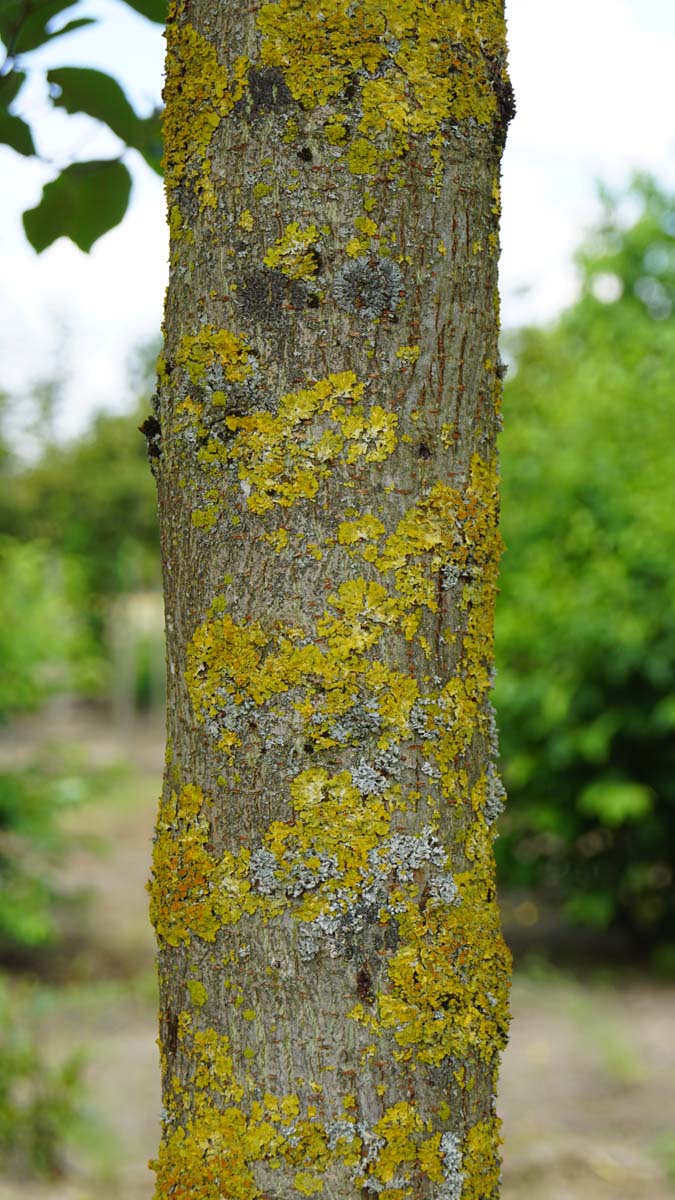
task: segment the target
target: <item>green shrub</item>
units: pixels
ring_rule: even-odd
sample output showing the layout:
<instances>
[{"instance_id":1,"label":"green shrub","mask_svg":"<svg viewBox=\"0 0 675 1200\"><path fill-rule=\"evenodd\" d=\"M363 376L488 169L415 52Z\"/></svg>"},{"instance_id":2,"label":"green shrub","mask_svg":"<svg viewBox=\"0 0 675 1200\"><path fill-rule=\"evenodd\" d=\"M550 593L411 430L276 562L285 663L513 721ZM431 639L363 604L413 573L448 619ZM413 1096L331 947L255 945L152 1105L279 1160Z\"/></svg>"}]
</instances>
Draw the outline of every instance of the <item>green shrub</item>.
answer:
<instances>
[{"instance_id":1,"label":"green shrub","mask_svg":"<svg viewBox=\"0 0 675 1200\"><path fill-rule=\"evenodd\" d=\"M503 879L513 885L541 888L562 905L568 917L603 929L618 924L648 942L674 938L675 894L672 888L675 843L675 538L673 403L675 388L675 203L642 178L631 188L631 201L642 210L632 226L624 230L609 198L604 223L579 255L585 278L582 298L550 329L522 331L513 342L515 373L505 390L506 426L502 441L504 558L497 621L497 704L500 717L504 774L511 802L497 847Z\"/></svg>"}]
</instances>

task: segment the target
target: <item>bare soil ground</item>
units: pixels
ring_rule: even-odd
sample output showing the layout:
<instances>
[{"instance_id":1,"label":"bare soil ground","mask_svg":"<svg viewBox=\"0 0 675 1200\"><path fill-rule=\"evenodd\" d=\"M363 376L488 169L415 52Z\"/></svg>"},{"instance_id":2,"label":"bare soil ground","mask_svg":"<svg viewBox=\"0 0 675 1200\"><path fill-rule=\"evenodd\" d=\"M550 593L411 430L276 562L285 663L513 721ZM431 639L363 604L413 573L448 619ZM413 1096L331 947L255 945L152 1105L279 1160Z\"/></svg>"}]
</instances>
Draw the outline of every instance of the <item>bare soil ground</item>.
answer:
<instances>
[{"instance_id":1,"label":"bare soil ground","mask_svg":"<svg viewBox=\"0 0 675 1200\"><path fill-rule=\"evenodd\" d=\"M66 1177L53 1184L0 1179L0 1200L151 1200L153 1181L146 1164L157 1146L159 1107L152 936L147 923L145 885L162 758L162 730L156 722L140 722L123 737L100 721L63 711L49 718L49 736L77 740L92 763L123 763L129 768L106 798L70 815L79 838L62 872L69 885L88 888L90 902L68 966L67 983L52 985L42 1032L56 1059L78 1047L85 1047L89 1117L86 1133L71 1147ZM584 979L540 964L515 973L511 1040L503 1065L499 1105L504 1123L504 1200L674 1200L675 1181L675 987L615 974ZM27 721L0 750L19 761L45 730Z\"/></svg>"}]
</instances>

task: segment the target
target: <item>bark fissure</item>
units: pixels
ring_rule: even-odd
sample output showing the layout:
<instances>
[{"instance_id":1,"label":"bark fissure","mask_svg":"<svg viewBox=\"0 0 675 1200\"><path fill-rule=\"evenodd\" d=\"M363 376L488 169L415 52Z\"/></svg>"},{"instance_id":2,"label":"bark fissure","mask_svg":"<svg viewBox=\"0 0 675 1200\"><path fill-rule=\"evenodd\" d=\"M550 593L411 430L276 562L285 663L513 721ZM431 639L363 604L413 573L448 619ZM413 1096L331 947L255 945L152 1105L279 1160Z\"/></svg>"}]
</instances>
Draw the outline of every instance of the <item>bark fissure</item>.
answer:
<instances>
[{"instance_id":1,"label":"bark fissure","mask_svg":"<svg viewBox=\"0 0 675 1200\"><path fill-rule=\"evenodd\" d=\"M162 1020L164 1129L157 1161L157 1200L238 1200L305 1195L495 1200L499 1173L496 1073L507 1024L508 955L501 938L494 888L493 825L502 797L490 700L493 610L499 553L496 450L499 398L496 285L500 150L509 109L500 0L355 0L286 0L249 6L180 0L169 17L165 123L171 266L159 380L158 478L167 612L169 699L167 766L155 840L150 906L158 937Z\"/></svg>"}]
</instances>

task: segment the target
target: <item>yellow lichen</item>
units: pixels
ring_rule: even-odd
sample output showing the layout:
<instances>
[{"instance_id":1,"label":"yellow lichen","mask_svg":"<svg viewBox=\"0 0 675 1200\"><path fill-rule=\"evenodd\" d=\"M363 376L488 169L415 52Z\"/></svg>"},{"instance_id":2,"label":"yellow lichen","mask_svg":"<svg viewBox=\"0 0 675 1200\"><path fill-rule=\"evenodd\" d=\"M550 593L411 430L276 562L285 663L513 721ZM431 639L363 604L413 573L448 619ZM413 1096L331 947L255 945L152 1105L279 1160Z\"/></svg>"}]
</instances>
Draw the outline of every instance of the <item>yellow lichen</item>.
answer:
<instances>
[{"instance_id":1,"label":"yellow lichen","mask_svg":"<svg viewBox=\"0 0 675 1200\"><path fill-rule=\"evenodd\" d=\"M312 248L318 242L320 235L316 226L312 224L303 230L295 221L286 226L282 236L277 239L265 255L263 263L270 268L276 268L289 278L299 280L310 280L315 277L318 267L317 257Z\"/></svg>"},{"instance_id":2,"label":"yellow lichen","mask_svg":"<svg viewBox=\"0 0 675 1200\"><path fill-rule=\"evenodd\" d=\"M223 454L228 460L239 465L239 478L249 485L248 508L259 513L269 511L276 505L289 508L299 499L313 500L322 481L332 475L333 463L344 452L348 464L363 456L366 462L382 462L396 447L397 415L375 405L367 411L361 402L366 386L350 371L330 375L308 387L281 397L276 414L263 410L243 417L227 417L227 426L237 437Z\"/></svg>"},{"instance_id":3,"label":"yellow lichen","mask_svg":"<svg viewBox=\"0 0 675 1200\"><path fill-rule=\"evenodd\" d=\"M171 197L178 185L187 178L193 180L203 206L215 206L216 200L208 154L214 131L243 95L248 71L248 61L244 56L235 60L230 73L218 60L215 47L192 26L174 19L169 21L167 27L167 74L164 91L165 106L163 120L165 155L163 161L167 194Z\"/></svg>"},{"instance_id":4,"label":"yellow lichen","mask_svg":"<svg viewBox=\"0 0 675 1200\"><path fill-rule=\"evenodd\" d=\"M346 140L347 133L346 126L347 118L341 115L337 114L328 121L324 127L324 133L329 144L334 145L339 145Z\"/></svg>"},{"instance_id":5,"label":"yellow lichen","mask_svg":"<svg viewBox=\"0 0 675 1200\"><path fill-rule=\"evenodd\" d=\"M218 516L218 509L212 506L205 509L198 509L194 511L191 516L191 523L196 528L200 528L207 532L212 529L217 522Z\"/></svg>"},{"instance_id":6,"label":"yellow lichen","mask_svg":"<svg viewBox=\"0 0 675 1200\"><path fill-rule=\"evenodd\" d=\"M226 853L216 860L208 847L210 839L208 822L202 811L204 799L200 789L188 784L179 794L174 790L160 808L153 854L153 873L149 887L151 899L151 916L157 935L170 945L176 946L195 936L212 943L221 925L234 924L245 911L256 911L248 877L248 852L243 851L236 856Z\"/></svg>"},{"instance_id":7,"label":"yellow lichen","mask_svg":"<svg viewBox=\"0 0 675 1200\"><path fill-rule=\"evenodd\" d=\"M207 992L203 984L199 980L189 979L187 985L192 1003L197 1007L201 1007L207 1002L208 996Z\"/></svg>"},{"instance_id":8,"label":"yellow lichen","mask_svg":"<svg viewBox=\"0 0 675 1200\"><path fill-rule=\"evenodd\" d=\"M462 1162L464 1177L462 1200L482 1200L486 1196L496 1195L499 1184L501 1163L499 1154L501 1121L497 1116L493 1116L475 1124L469 1129L464 1142Z\"/></svg>"},{"instance_id":9,"label":"yellow lichen","mask_svg":"<svg viewBox=\"0 0 675 1200\"><path fill-rule=\"evenodd\" d=\"M379 157L376 145L362 137L354 140L349 147L348 158L348 163L351 173L355 175L372 175L377 172Z\"/></svg>"},{"instance_id":10,"label":"yellow lichen","mask_svg":"<svg viewBox=\"0 0 675 1200\"><path fill-rule=\"evenodd\" d=\"M177 353L177 362L186 369L193 383L203 383L208 369L214 366L221 366L226 380L230 382L241 382L250 375L252 368L249 357L249 349L246 339L227 329L218 329L207 323L194 335L186 335L181 338Z\"/></svg>"},{"instance_id":11,"label":"yellow lichen","mask_svg":"<svg viewBox=\"0 0 675 1200\"><path fill-rule=\"evenodd\" d=\"M323 1182L321 1177L309 1172L297 1172L293 1180L293 1187L303 1195L313 1195L323 1191Z\"/></svg>"},{"instance_id":12,"label":"yellow lichen","mask_svg":"<svg viewBox=\"0 0 675 1200\"><path fill-rule=\"evenodd\" d=\"M468 7L464 0L406 0L393 6L381 0L359 0L347 7L339 0L277 0L262 7L258 15L263 61L282 69L291 94L307 109L323 105L342 94L349 84L358 83L361 119L348 151L348 167L356 175L372 175L384 160L405 152L414 136L430 136L434 155L438 158L440 133L445 122L469 119L486 126L494 119L497 109L492 72L494 62L504 57L506 36L501 0L483 0L480 6Z\"/></svg>"},{"instance_id":13,"label":"yellow lichen","mask_svg":"<svg viewBox=\"0 0 675 1200\"><path fill-rule=\"evenodd\" d=\"M378 1012L383 1028L390 1029L397 1044L403 1049L401 1057L437 1065L449 1057L493 1060L496 1052L504 1046L508 1019L507 1007L510 960L501 935L496 899L490 834L485 830L475 841L475 858L471 870L456 876L460 901L450 906L429 905L422 916L416 901L407 899L404 912L398 918L402 944L388 963L389 989L378 996Z\"/></svg>"},{"instance_id":14,"label":"yellow lichen","mask_svg":"<svg viewBox=\"0 0 675 1200\"><path fill-rule=\"evenodd\" d=\"M372 514L366 514L355 520L342 522L338 529L338 540L341 545L351 546L362 541L378 538L385 530L384 524Z\"/></svg>"}]
</instances>

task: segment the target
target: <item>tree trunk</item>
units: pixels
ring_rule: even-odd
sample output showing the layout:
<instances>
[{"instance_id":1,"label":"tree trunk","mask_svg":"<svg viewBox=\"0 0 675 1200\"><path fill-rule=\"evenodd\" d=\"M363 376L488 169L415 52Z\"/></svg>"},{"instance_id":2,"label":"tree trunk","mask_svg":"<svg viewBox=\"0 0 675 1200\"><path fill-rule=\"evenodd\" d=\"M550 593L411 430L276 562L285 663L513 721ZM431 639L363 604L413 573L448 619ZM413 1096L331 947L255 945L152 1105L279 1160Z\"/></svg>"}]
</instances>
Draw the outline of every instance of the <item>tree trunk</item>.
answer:
<instances>
[{"instance_id":1,"label":"tree trunk","mask_svg":"<svg viewBox=\"0 0 675 1200\"><path fill-rule=\"evenodd\" d=\"M157 415L149 424L160 499L167 621L169 714L166 776L156 832L151 900L159 947L164 1126L156 1168L160 1200L282 1199L321 1192L332 1200L369 1196L493 1200L500 1184L495 1079L507 1023L508 955L500 935L492 854L493 822L502 804L490 699L493 611L498 563L496 435L500 391L497 283L500 156L512 102L506 73L502 0L284 0L271 4L178 0L168 22L165 133L171 260Z\"/></svg>"}]
</instances>

